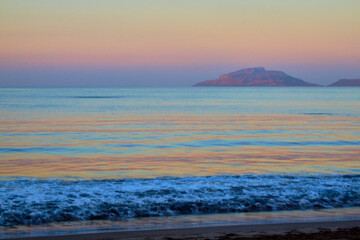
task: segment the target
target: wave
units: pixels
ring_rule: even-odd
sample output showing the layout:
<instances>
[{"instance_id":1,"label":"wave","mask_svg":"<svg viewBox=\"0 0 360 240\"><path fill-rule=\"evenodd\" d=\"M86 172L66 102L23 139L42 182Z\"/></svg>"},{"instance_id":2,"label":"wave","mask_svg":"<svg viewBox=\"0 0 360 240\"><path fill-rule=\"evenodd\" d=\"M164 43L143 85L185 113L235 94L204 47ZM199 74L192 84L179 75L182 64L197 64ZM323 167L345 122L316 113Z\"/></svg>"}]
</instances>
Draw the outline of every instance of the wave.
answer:
<instances>
[{"instance_id":1,"label":"wave","mask_svg":"<svg viewBox=\"0 0 360 240\"><path fill-rule=\"evenodd\" d=\"M124 98L127 96L97 96L93 95L95 96L70 96L70 98L86 99L107 99L120 98Z\"/></svg>"},{"instance_id":2,"label":"wave","mask_svg":"<svg viewBox=\"0 0 360 240\"><path fill-rule=\"evenodd\" d=\"M310 113L302 113L305 115L326 115L328 116L337 115L333 113L319 112L312 112Z\"/></svg>"},{"instance_id":3,"label":"wave","mask_svg":"<svg viewBox=\"0 0 360 240\"><path fill-rule=\"evenodd\" d=\"M68 221L107 219L113 220L155 216L170 216L186 214L198 214L267 211L335 208L360 206L360 175L336 175L319 174L306 176L294 175L227 175L200 177L164 177L148 179L124 179L86 180L70 178L56 179L34 179L22 178L4 179L0 181L0 226L7 226Z\"/></svg>"},{"instance_id":4,"label":"wave","mask_svg":"<svg viewBox=\"0 0 360 240\"><path fill-rule=\"evenodd\" d=\"M168 145L160 144L162 145L130 144L105 144L99 147L95 147L51 146L27 147L10 147L4 148L0 147L0 153L50 153L50 154L67 152L68 153L90 153L109 152L109 149L102 149L103 146L112 148L111 151L115 154L120 154L124 152L122 148L136 148L140 149L151 148L180 148L184 147L189 148L220 147L254 146L276 147L289 146L311 146L309 147L318 146L360 146L360 141L345 141L341 140L337 141L248 141L226 140L203 140L201 141L193 141Z\"/></svg>"}]
</instances>

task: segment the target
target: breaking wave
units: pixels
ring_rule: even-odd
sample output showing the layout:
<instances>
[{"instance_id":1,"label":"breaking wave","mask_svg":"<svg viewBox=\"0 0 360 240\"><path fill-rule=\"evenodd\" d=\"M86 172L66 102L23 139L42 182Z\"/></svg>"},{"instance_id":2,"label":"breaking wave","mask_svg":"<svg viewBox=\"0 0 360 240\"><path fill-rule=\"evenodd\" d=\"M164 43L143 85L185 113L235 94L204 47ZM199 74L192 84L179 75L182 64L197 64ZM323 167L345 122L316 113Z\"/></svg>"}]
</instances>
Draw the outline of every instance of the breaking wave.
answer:
<instances>
[{"instance_id":1,"label":"breaking wave","mask_svg":"<svg viewBox=\"0 0 360 240\"><path fill-rule=\"evenodd\" d=\"M105 219L115 220L120 219L155 216L169 216L174 215L265 211L313 209L335 208L360 206L360 175L336 175L319 174L310 176L288 175L225 175L201 177L164 177L148 179L111 179L103 180L61 179L32 179L26 178L6 179L0 180L0 226L6 226L29 224L36 224L66 221Z\"/></svg>"}]
</instances>

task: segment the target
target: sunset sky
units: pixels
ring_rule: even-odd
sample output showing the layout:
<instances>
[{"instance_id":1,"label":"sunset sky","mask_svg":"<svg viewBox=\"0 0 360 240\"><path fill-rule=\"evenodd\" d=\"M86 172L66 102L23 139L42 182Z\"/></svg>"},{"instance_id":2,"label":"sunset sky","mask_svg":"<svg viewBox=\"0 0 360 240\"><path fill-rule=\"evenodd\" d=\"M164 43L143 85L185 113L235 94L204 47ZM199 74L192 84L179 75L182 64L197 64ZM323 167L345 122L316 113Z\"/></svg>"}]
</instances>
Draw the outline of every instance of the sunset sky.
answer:
<instances>
[{"instance_id":1,"label":"sunset sky","mask_svg":"<svg viewBox=\"0 0 360 240\"><path fill-rule=\"evenodd\" d=\"M190 86L196 82L216 78L221 74L249 67L263 66L268 69L282 70L291 75L310 82L327 84L342 78L360 78L360 1L356 0L209 0L183 0L179 1L141 0L118 1L114 0L52 0L2 0L0 4L0 86L173 86Z\"/></svg>"}]
</instances>

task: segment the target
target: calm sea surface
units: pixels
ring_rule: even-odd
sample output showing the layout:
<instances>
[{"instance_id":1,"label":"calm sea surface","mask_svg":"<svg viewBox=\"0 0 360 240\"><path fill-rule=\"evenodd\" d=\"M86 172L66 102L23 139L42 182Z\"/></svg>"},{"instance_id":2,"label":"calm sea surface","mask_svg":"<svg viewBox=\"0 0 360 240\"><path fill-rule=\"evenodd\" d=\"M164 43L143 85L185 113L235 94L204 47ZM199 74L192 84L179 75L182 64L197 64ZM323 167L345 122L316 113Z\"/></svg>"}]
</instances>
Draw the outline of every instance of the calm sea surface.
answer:
<instances>
[{"instance_id":1,"label":"calm sea surface","mask_svg":"<svg viewBox=\"0 0 360 240\"><path fill-rule=\"evenodd\" d=\"M345 208L354 208L359 214L360 198L360 88L262 88L201 87L191 88L0 88L0 226L8 226L84 220L117 220L184 215L218 213Z\"/></svg>"}]
</instances>

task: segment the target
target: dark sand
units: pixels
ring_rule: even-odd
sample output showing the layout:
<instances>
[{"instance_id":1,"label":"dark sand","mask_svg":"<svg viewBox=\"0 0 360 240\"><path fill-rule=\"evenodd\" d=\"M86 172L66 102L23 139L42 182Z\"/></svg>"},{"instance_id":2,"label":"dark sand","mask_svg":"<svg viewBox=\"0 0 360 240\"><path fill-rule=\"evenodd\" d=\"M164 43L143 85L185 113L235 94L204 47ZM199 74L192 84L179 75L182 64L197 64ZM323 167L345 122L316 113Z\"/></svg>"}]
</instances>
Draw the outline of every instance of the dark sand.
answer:
<instances>
[{"instance_id":1,"label":"dark sand","mask_svg":"<svg viewBox=\"0 0 360 240\"><path fill-rule=\"evenodd\" d=\"M144 239L148 240L152 239L157 240L161 239L166 240L184 240L197 239L201 240L210 239L228 240L257 239L289 239L293 240L298 239L360 239L360 220L354 221L315 222L289 223L270 224L252 225L224 226L191 228L157 230L130 231L111 232L71 235L54 236L19 238L15 238L19 240L33 240L37 239L42 240L52 239L57 240L107 240L130 239Z\"/></svg>"}]
</instances>

